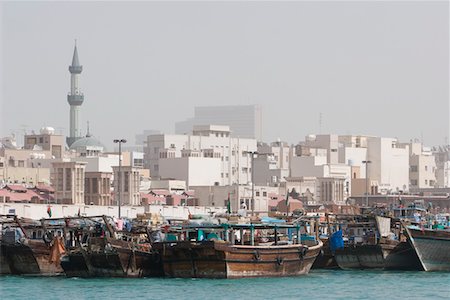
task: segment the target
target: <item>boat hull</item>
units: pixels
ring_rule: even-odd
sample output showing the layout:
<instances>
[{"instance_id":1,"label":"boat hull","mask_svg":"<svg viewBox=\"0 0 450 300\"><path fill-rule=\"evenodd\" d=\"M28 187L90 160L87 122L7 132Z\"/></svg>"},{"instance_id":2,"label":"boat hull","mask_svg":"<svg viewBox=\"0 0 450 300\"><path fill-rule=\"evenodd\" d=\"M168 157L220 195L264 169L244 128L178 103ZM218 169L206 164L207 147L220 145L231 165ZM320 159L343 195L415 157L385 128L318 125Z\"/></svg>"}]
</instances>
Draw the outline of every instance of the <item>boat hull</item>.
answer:
<instances>
[{"instance_id":1,"label":"boat hull","mask_svg":"<svg viewBox=\"0 0 450 300\"><path fill-rule=\"evenodd\" d=\"M158 254L152 251L145 251L133 250L127 245L112 245L106 251L103 243L100 248L95 247L95 250L90 249L86 250L79 248L71 251L62 258L61 265L68 277L150 277L156 277L163 276L163 269L161 260ZM124 244L119 242L118 244Z\"/></svg>"},{"instance_id":2,"label":"boat hull","mask_svg":"<svg viewBox=\"0 0 450 300\"><path fill-rule=\"evenodd\" d=\"M5 251L5 247L3 245L2 246L0 241L0 243L0 275L6 275L11 274L11 272L8 261L6 255Z\"/></svg>"},{"instance_id":3,"label":"boat hull","mask_svg":"<svg viewBox=\"0 0 450 300\"><path fill-rule=\"evenodd\" d=\"M182 241L184 242L166 243L157 243L153 246L159 250L163 259L164 269L165 275L169 277L192 278L233 278L297 276L307 274L312 266L322 247L322 241L317 246L309 247L302 245L272 246L248 246L232 245L228 243L216 241L194 242Z\"/></svg>"},{"instance_id":4,"label":"boat hull","mask_svg":"<svg viewBox=\"0 0 450 300\"><path fill-rule=\"evenodd\" d=\"M334 256L329 246L329 242L328 239L322 240L323 242L323 247L313 264L312 269L335 269L339 268L338 264L337 264Z\"/></svg>"},{"instance_id":5,"label":"boat hull","mask_svg":"<svg viewBox=\"0 0 450 300\"><path fill-rule=\"evenodd\" d=\"M427 229L423 230L418 229L408 228L407 232L409 236L409 241L417 254L425 271L450 271L450 231L446 230L431 230Z\"/></svg>"},{"instance_id":6,"label":"boat hull","mask_svg":"<svg viewBox=\"0 0 450 300\"><path fill-rule=\"evenodd\" d=\"M12 244L4 243L1 245L4 250L4 254L10 268L11 274L20 275L31 275L54 276L63 275L63 270L59 264L50 261L51 249L44 241L27 239L22 243L16 243Z\"/></svg>"},{"instance_id":7,"label":"boat hull","mask_svg":"<svg viewBox=\"0 0 450 300\"><path fill-rule=\"evenodd\" d=\"M355 246L346 246L341 249L337 249L335 252L335 258L339 268L344 269L384 269L384 260L382 248L378 245L357 245Z\"/></svg>"}]
</instances>

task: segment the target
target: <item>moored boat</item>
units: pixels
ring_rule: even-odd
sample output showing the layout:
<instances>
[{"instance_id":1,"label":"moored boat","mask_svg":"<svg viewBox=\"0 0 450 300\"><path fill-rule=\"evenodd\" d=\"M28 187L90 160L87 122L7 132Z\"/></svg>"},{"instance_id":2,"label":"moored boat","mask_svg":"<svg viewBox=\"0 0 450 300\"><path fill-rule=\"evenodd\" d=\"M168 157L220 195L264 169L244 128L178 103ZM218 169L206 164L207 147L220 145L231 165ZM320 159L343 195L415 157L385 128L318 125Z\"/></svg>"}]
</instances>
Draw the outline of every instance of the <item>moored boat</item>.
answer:
<instances>
[{"instance_id":1,"label":"moored boat","mask_svg":"<svg viewBox=\"0 0 450 300\"><path fill-rule=\"evenodd\" d=\"M421 228L417 226L405 226L408 237L411 244L419 259L422 266L425 271L450 271L450 229L437 229Z\"/></svg>"},{"instance_id":2,"label":"moored boat","mask_svg":"<svg viewBox=\"0 0 450 300\"><path fill-rule=\"evenodd\" d=\"M162 267L161 260L158 254L151 249L150 239L147 231L134 230L130 232L118 231L114 229L111 219L104 216L101 221L97 221L84 228L77 233L76 244L78 245L66 253L61 260L61 264L65 272L67 277L153 277L162 275Z\"/></svg>"},{"instance_id":3,"label":"moored boat","mask_svg":"<svg viewBox=\"0 0 450 300\"><path fill-rule=\"evenodd\" d=\"M15 218L11 221L7 221L3 222L2 242L1 245L3 258L8 265L11 274L22 275L38 275L51 276L62 275L63 271L59 263L59 259L64 250L64 245L61 238L62 230L57 230L54 228L47 230L41 221L26 220Z\"/></svg>"},{"instance_id":4,"label":"moored boat","mask_svg":"<svg viewBox=\"0 0 450 300\"><path fill-rule=\"evenodd\" d=\"M333 241L340 241L340 245L332 244L332 249L338 266L342 269L384 269L407 270L422 270L417 256L403 234L402 226L397 222L392 222L394 219L378 216L342 216L340 221L342 230L336 231ZM337 238L336 234L342 235ZM344 238L342 236L344 231Z\"/></svg>"},{"instance_id":5,"label":"moored boat","mask_svg":"<svg viewBox=\"0 0 450 300\"><path fill-rule=\"evenodd\" d=\"M237 225L226 224L221 225L185 227L181 228L179 238L152 244L161 253L165 275L169 277L194 278L232 278L297 276L307 274L316 258L319 254L323 244L317 239L301 242L300 226L292 225L269 225L255 224Z\"/></svg>"}]
</instances>

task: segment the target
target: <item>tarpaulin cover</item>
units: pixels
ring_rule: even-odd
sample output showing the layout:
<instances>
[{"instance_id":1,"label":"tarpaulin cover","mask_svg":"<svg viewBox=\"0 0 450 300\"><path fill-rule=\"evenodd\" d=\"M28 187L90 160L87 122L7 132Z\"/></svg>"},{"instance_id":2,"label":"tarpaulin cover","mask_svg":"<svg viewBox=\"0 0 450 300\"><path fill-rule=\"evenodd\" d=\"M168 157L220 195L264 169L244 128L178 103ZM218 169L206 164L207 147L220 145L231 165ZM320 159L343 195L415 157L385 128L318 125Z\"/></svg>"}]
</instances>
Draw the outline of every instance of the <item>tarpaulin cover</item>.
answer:
<instances>
[{"instance_id":1,"label":"tarpaulin cover","mask_svg":"<svg viewBox=\"0 0 450 300\"><path fill-rule=\"evenodd\" d=\"M339 230L332 234L330 238L330 248L333 253L336 249L338 249L344 248L344 243L341 230Z\"/></svg>"}]
</instances>

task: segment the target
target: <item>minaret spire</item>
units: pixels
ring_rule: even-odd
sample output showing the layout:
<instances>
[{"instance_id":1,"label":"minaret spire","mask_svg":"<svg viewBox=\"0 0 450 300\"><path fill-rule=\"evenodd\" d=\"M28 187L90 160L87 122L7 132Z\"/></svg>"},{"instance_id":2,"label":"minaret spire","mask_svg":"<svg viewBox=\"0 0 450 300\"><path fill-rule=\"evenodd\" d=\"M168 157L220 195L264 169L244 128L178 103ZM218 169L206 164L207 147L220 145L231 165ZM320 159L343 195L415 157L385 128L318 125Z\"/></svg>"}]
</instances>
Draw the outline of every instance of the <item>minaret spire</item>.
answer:
<instances>
[{"instance_id":1,"label":"minaret spire","mask_svg":"<svg viewBox=\"0 0 450 300\"><path fill-rule=\"evenodd\" d=\"M69 67L69 71L71 74L71 88L69 93L67 97L68 102L70 106L70 133L67 139L67 143L70 148L72 143L81 138L81 133L79 129L79 121L78 119L79 109L82 104L84 100L84 96L80 89L79 84L79 77L83 69L82 65L80 65L78 56L77 45L77 40L75 40L74 50L73 54L72 63Z\"/></svg>"}]
</instances>

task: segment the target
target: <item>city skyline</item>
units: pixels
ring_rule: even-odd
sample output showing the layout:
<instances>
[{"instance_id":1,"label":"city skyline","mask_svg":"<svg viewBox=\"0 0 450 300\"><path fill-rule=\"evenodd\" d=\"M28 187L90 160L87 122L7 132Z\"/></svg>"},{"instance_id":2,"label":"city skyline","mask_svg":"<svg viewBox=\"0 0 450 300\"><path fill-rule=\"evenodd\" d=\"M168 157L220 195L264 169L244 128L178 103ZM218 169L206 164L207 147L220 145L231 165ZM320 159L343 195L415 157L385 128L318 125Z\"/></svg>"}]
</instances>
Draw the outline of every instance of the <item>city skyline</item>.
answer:
<instances>
[{"instance_id":1,"label":"city skyline","mask_svg":"<svg viewBox=\"0 0 450 300\"><path fill-rule=\"evenodd\" d=\"M1 134L19 133L25 124L29 132L45 126L53 126L67 136L69 131L69 107L66 101L70 78L67 68L71 61L73 50L73 40L77 37L80 60L85 67L80 81L86 98L80 113L81 132L86 132L87 120L91 125L91 132L111 149L113 137L124 137L129 139L146 129L155 129L167 133L173 132L175 123L191 117L195 106L257 104L263 107L263 140L270 142L279 138L295 144L311 133L361 134L396 137L405 142L416 137L428 145L441 145L448 136L448 3L309 3L305 2L287 3L138 3L123 6L119 3L39 3L2 3L2 88ZM113 22L122 13L126 22ZM230 24L229 18L235 18L236 24ZM270 16L274 22L265 22Z\"/></svg>"}]
</instances>

